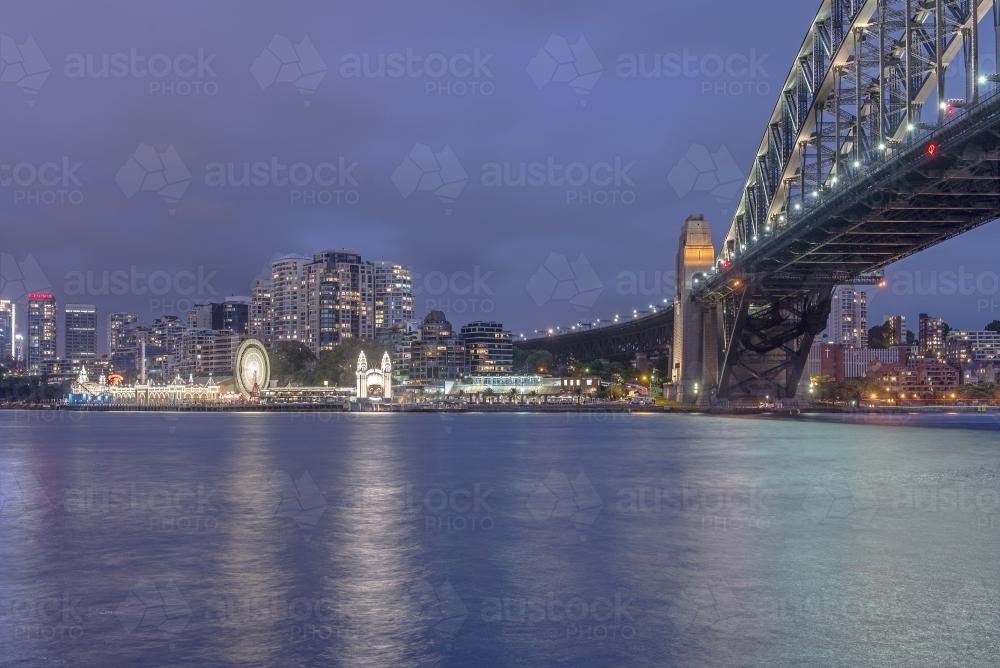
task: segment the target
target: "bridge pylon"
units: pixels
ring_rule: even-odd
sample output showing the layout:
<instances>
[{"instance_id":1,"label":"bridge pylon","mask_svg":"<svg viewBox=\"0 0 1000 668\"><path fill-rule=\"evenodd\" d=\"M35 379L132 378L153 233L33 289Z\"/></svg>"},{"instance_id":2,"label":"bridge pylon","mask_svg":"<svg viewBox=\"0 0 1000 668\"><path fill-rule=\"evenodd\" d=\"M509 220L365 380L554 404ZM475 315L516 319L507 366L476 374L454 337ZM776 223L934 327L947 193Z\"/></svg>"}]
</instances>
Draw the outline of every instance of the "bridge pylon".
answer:
<instances>
[{"instance_id":1,"label":"bridge pylon","mask_svg":"<svg viewBox=\"0 0 1000 668\"><path fill-rule=\"evenodd\" d=\"M716 255L711 236L710 225L703 215L692 215L684 223L680 236L677 257L677 273L672 380L674 391L673 399L683 402L696 402L705 390L703 382L706 338L705 333L705 306L690 299L692 294L714 263Z\"/></svg>"}]
</instances>

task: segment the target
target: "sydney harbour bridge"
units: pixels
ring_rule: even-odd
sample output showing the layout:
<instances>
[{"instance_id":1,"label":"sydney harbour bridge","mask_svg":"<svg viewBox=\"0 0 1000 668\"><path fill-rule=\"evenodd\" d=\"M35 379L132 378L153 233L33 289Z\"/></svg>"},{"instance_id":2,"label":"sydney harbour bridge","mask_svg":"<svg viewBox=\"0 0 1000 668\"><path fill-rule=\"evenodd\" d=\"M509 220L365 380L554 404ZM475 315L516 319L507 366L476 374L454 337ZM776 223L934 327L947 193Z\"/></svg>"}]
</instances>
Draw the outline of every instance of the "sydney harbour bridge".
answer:
<instances>
[{"instance_id":1,"label":"sydney harbour bridge","mask_svg":"<svg viewBox=\"0 0 1000 668\"><path fill-rule=\"evenodd\" d=\"M617 325L518 342L519 347L549 350L557 356L624 358L642 352L671 351L676 399L704 401L794 397L813 341L825 328L835 285L873 283L887 265L1000 217L1000 8L991 0L823 0L803 42L769 118L734 215L720 248L714 246L708 221L695 215L682 228L677 258L678 276L674 307Z\"/></svg>"}]
</instances>

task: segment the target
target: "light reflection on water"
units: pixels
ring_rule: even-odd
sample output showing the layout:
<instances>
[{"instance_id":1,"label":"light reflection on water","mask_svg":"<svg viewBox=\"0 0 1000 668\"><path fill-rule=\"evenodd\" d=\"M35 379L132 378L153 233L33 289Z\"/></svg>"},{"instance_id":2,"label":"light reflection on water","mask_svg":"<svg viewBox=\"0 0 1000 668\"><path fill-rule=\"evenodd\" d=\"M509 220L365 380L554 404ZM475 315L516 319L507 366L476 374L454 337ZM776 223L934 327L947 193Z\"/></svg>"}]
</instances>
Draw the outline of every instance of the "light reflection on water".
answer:
<instances>
[{"instance_id":1,"label":"light reflection on water","mask_svg":"<svg viewBox=\"0 0 1000 668\"><path fill-rule=\"evenodd\" d=\"M1000 467L996 418L990 415L806 416L798 420L732 419L701 416L547 415L363 415L185 415L179 420L140 414L35 415L6 411L0 419L0 640L12 665L382 665L762 665L802 663L996 664Z\"/></svg>"}]
</instances>

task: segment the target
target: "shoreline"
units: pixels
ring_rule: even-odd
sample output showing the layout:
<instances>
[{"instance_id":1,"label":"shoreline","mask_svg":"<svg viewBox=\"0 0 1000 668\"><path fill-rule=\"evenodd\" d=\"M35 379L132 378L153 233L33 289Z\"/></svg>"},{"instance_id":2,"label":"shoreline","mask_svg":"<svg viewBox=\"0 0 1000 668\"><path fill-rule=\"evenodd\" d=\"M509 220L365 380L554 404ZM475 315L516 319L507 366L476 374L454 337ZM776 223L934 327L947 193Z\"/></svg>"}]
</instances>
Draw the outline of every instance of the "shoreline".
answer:
<instances>
[{"instance_id":1,"label":"shoreline","mask_svg":"<svg viewBox=\"0 0 1000 668\"><path fill-rule=\"evenodd\" d=\"M0 405L0 410L27 411L52 411L118 413L391 413L547 413L554 414L579 413L636 414L695 414L719 416L756 416L793 417L808 414L876 415L937 414L994 414L1000 416L1000 406L934 406L854 408L806 405L786 408L734 407L729 408L685 406L648 406L610 403L606 404L482 404L463 406L406 405L390 404L367 410L351 410L343 406L314 404L212 405L153 406L147 405Z\"/></svg>"}]
</instances>

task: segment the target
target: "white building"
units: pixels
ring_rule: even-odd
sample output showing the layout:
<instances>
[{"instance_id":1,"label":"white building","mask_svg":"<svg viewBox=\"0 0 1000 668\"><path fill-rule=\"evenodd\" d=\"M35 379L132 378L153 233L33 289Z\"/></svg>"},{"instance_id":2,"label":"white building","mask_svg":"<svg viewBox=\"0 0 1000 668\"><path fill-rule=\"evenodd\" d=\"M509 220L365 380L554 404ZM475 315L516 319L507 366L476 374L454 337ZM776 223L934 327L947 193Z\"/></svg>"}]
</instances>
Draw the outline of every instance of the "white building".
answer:
<instances>
[{"instance_id":1,"label":"white building","mask_svg":"<svg viewBox=\"0 0 1000 668\"><path fill-rule=\"evenodd\" d=\"M305 341L305 267L310 261L309 257L290 255L272 262L271 325L271 338L272 342L289 341Z\"/></svg>"},{"instance_id":2,"label":"white building","mask_svg":"<svg viewBox=\"0 0 1000 668\"><path fill-rule=\"evenodd\" d=\"M867 294L850 286L838 286L834 291L832 299L832 306L825 334L826 342L861 348L868 348L868 313Z\"/></svg>"}]
</instances>

